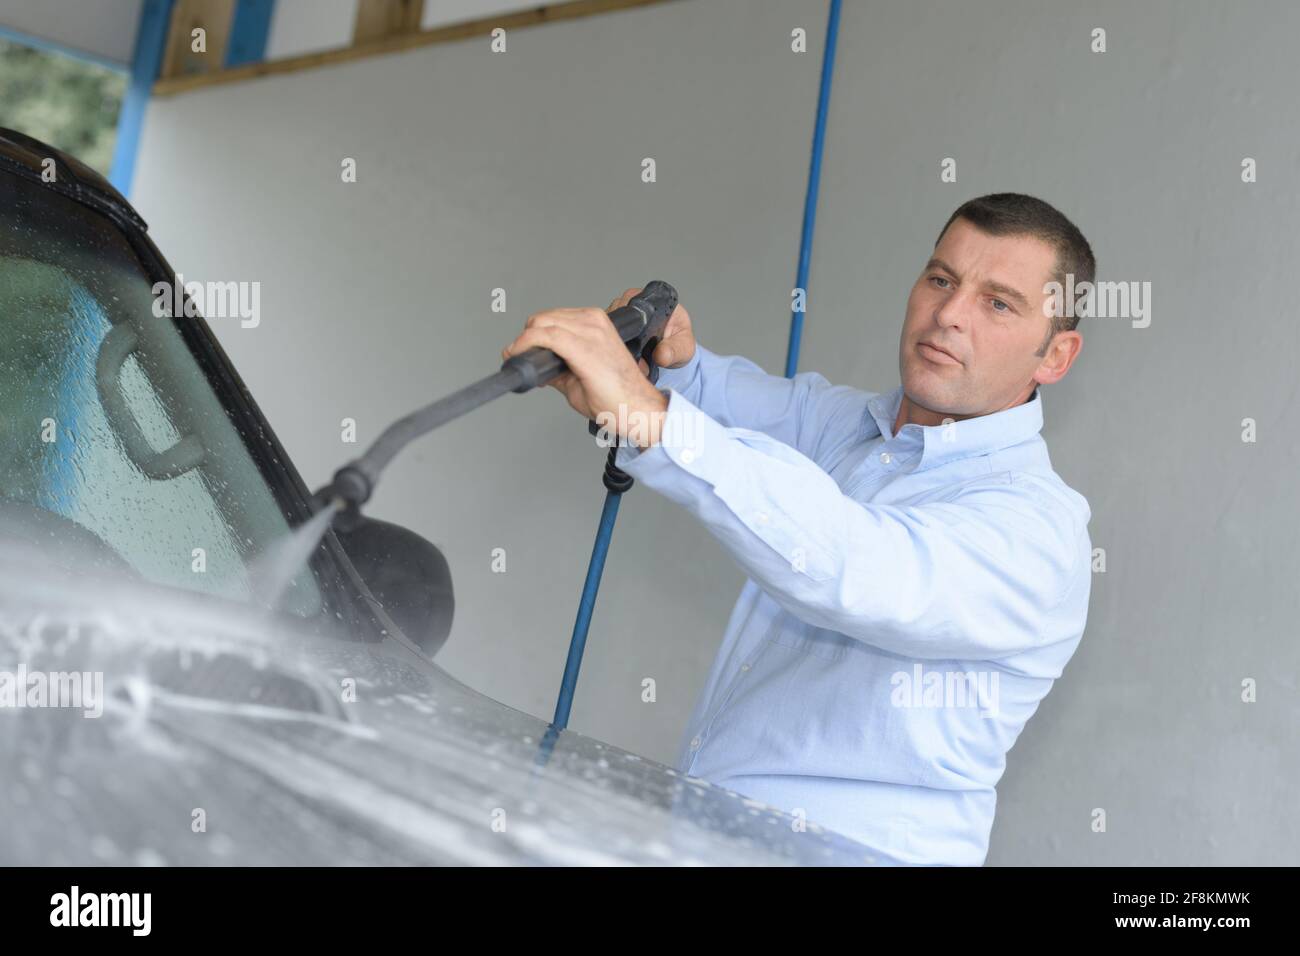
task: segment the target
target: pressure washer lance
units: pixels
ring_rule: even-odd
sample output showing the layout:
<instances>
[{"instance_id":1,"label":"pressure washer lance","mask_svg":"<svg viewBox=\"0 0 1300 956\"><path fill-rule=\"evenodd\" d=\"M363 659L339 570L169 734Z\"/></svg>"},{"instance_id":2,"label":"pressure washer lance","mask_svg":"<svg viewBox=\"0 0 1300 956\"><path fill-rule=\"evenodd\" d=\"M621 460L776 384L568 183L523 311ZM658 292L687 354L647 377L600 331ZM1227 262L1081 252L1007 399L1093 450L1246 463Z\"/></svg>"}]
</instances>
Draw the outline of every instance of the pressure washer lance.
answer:
<instances>
[{"instance_id":1,"label":"pressure washer lance","mask_svg":"<svg viewBox=\"0 0 1300 956\"><path fill-rule=\"evenodd\" d=\"M388 427L373 443L362 456L336 470L331 482L313 495L313 508L318 511L335 503L341 507L333 522L340 531L350 531L360 519L360 507L369 500L384 468L413 440L509 392L521 393L546 384L566 370L568 365L553 350L535 347L505 360L498 372L411 413ZM651 357L678 302L677 290L663 281L652 281L626 305L609 313L609 318L634 357L646 359L651 381L657 381L658 369ZM613 466L616 445L609 453L605 485L615 493L610 481L630 487L631 479ZM589 422L589 432L599 434L595 422Z\"/></svg>"}]
</instances>

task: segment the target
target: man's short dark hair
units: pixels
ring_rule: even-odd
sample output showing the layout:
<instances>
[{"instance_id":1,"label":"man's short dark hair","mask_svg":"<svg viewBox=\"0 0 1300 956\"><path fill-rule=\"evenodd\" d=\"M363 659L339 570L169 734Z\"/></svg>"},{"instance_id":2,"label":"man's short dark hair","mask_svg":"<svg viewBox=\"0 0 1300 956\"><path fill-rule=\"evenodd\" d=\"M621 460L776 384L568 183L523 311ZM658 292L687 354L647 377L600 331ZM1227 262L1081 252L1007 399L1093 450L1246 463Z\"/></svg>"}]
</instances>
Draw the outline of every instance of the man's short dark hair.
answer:
<instances>
[{"instance_id":1,"label":"man's short dark hair","mask_svg":"<svg viewBox=\"0 0 1300 956\"><path fill-rule=\"evenodd\" d=\"M965 202L951 215L935 243L936 248L954 219L962 218L984 232L994 236L1027 235L1047 242L1057 250L1057 256L1053 278L1065 288L1067 274L1073 273L1075 288L1083 282L1094 283L1096 267L1095 259L1089 244L1079 229L1056 208L1038 198L1016 193L998 193L982 196ZM1058 332L1072 330L1078 325L1078 314L1055 317L1044 345Z\"/></svg>"}]
</instances>

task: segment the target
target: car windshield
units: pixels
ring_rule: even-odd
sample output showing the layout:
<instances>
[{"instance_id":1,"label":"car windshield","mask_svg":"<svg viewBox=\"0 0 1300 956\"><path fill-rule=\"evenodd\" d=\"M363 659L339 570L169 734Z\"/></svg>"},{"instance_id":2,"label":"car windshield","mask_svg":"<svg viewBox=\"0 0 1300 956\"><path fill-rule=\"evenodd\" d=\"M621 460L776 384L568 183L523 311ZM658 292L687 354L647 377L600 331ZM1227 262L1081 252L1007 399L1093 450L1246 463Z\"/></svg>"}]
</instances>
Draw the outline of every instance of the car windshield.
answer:
<instances>
[{"instance_id":1,"label":"car windshield","mask_svg":"<svg viewBox=\"0 0 1300 956\"><path fill-rule=\"evenodd\" d=\"M27 538L44 549L69 543L149 581L248 602L256 592L255 561L290 532L287 518L177 326L192 319L155 316L152 281L120 230L105 217L35 181L0 172L0 536ZM279 609L305 617L320 613L323 597L311 573L303 570L293 580Z\"/></svg>"}]
</instances>

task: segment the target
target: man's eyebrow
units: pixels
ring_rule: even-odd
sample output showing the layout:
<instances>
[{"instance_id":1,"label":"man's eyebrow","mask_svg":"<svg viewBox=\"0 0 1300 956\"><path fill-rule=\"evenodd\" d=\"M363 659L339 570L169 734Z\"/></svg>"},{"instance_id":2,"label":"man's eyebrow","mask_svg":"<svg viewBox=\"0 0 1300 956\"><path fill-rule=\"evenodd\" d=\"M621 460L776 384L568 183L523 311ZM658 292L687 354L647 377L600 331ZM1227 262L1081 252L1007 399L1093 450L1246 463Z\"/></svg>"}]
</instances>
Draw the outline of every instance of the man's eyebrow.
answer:
<instances>
[{"instance_id":1,"label":"man's eyebrow","mask_svg":"<svg viewBox=\"0 0 1300 956\"><path fill-rule=\"evenodd\" d=\"M1023 308L1029 308L1029 302L1023 294L1014 288L998 282L989 281L984 284L985 288L1017 303ZM930 259L925 267L926 271L937 268L959 279L961 278L958 272L941 259L935 257Z\"/></svg>"}]
</instances>

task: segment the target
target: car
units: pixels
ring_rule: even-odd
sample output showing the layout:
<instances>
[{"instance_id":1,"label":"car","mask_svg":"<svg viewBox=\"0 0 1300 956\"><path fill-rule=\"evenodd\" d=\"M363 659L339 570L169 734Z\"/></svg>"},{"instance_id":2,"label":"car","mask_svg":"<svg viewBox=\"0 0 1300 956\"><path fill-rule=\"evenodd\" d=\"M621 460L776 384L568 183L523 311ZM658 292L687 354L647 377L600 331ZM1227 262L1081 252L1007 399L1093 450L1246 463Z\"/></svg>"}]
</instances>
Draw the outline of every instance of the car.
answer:
<instances>
[{"instance_id":1,"label":"car","mask_svg":"<svg viewBox=\"0 0 1300 956\"><path fill-rule=\"evenodd\" d=\"M0 818L0 861L6 864L331 865L339 864L852 865L893 863L886 855L791 815L494 701L455 679L434 661L455 614L449 567L436 547L405 528L367 518L348 531L314 525L310 493L203 317L157 313L154 287L175 277L134 208L99 175L69 155L15 131L0 130L0 670Z\"/></svg>"}]
</instances>

